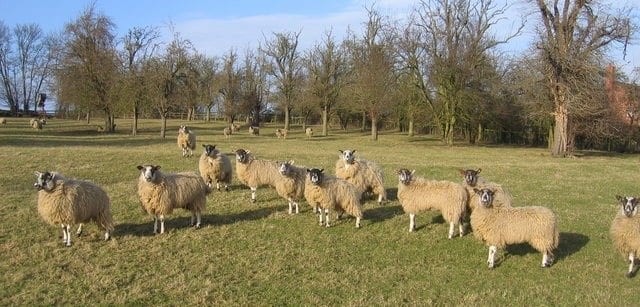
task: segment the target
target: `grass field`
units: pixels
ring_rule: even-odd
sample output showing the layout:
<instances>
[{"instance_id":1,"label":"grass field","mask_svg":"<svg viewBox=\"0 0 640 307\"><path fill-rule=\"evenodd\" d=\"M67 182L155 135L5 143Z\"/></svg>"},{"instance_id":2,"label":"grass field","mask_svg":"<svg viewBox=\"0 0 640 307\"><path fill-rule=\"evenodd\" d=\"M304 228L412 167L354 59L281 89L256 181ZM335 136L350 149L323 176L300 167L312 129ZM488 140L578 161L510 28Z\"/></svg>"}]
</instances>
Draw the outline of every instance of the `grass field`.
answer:
<instances>
[{"instance_id":1,"label":"grass field","mask_svg":"<svg viewBox=\"0 0 640 307\"><path fill-rule=\"evenodd\" d=\"M28 128L28 119L9 119L8 125L0 127L0 251L0 305L98 304L235 305L501 305L631 305L640 304L639 277L626 279L626 260L613 249L608 230L618 207L614 195L640 195L639 156L584 152L574 159L551 158L546 149L484 146L444 146L431 137L383 133L375 144L359 131L332 131L332 136L307 139L299 127L285 140L274 138L275 126L265 126L260 137L251 137L244 130L227 141L222 135L221 124L191 123L198 136L197 155L185 160L174 142L180 120L170 121L168 137L160 140L157 121L142 121L140 136L128 136L128 121L118 121L119 134L99 134L93 126L76 121L50 120L41 132ZM168 218L166 235L152 235L152 219L141 210L136 194L137 164L161 164L163 171L197 171L197 157L203 143L215 144L227 154L238 148L247 148L260 158L279 160L294 159L296 164L324 168L332 175L339 149L354 148L366 159L374 160L384 168L390 201L380 207L372 198L364 204L363 228L355 229L352 217L343 218L327 229L321 227L305 202L299 215L288 215L286 202L270 189L258 189L258 203L250 203L250 192L235 181L231 192L214 192L209 196L201 230L189 228L189 213L181 210ZM461 182L457 168L482 167L484 177L500 183L510 191L517 205L546 205L559 217L561 236L553 268L540 269L541 255L524 244L499 252L498 267L490 271L486 265L488 248L471 234L447 240L447 226L437 211L417 215L417 232L408 233L408 219L396 199L397 181L394 170L401 167L416 169L417 174L429 178ZM69 249L63 246L59 228L45 224L37 213L33 171L56 170L68 177L88 179L103 186L110 196L116 226L112 241L102 242L100 229L91 223Z\"/></svg>"}]
</instances>

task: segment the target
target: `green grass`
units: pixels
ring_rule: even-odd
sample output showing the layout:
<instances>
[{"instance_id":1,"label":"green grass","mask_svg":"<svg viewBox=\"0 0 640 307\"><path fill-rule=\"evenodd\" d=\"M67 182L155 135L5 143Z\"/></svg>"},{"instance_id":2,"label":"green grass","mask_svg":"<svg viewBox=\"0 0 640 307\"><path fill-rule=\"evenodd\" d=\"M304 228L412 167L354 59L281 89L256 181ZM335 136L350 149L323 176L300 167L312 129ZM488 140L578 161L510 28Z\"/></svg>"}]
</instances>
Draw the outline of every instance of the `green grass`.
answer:
<instances>
[{"instance_id":1,"label":"green grass","mask_svg":"<svg viewBox=\"0 0 640 307\"><path fill-rule=\"evenodd\" d=\"M251 137L244 130L227 141L222 135L222 123L192 123L199 140L196 156L201 153L200 144L212 143L228 154L240 147L251 150L257 157L277 160L294 159L299 166L324 167L331 174L340 149L352 148L383 167L391 200L381 207L372 199L365 202L363 227L355 230L353 218L343 218L327 229L318 226L314 216L303 202L300 215L287 215L287 205L272 189L258 189L258 203L250 203L250 192L235 181L231 192L215 192L209 197L202 229L189 229L189 213L180 210L168 218L166 234L153 236L151 218L142 212L136 196L137 164L161 164L163 171L197 171L197 157L182 159L174 138L181 120L170 121L167 140L159 139L158 121L142 121L140 136L127 136L129 121L118 120L119 134L99 134L94 126L75 121L51 120L41 132L28 128L28 119L9 119L8 125L0 127L0 246L0 305L98 304L239 305L492 305L634 305L640 303L639 278L626 279L626 260L613 249L607 230L618 208L613 195L639 195L638 155L615 155L587 152L575 159L551 158L545 149L486 146L442 146L437 140L422 135L412 138L393 133L383 133L378 142L370 142L366 133L333 131L331 136L307 139L300 127L294 127L287 140L275 139L273 124L262 128L260 137ZM416 169L419 176L461 182L457 168L481 167L483 176L501 184L511 192L517 205L544 205L555 211L560 221L561 240L555 265L549 269L539 268L541 255L524 244L500 252L498 268L490 271L486 265L488 248L471 234L462 238L446 239L448 227L436 211L418 215L416 232L408 233L408 219L395 198L397 182L394 170L401 167ZM111 241L103 243L99 229L91 223L69 249L63 246L59 228L45 224L37 213L33 171L56 170L69 177L88 179L102 185L110 195L116 228Z\"/></svg>"}]
</instances>

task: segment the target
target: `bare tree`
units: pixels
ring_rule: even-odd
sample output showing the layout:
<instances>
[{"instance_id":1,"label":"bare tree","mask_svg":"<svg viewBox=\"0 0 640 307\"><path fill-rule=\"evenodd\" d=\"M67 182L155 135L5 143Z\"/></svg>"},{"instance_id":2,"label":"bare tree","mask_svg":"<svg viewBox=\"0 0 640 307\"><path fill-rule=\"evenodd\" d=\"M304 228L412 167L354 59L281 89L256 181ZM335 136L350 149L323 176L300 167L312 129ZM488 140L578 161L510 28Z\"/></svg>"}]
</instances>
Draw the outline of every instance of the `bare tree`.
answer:
<instances>
[{"instance_id":1,"label":"bare tree","mask_svg":"<svg viewBox=\"0 0 640 307\"><path fill-rule=\"evenodd\" d=\"M250 126L259 126L261 121L261 116L265 106L265 99L268 93L267 77L268 66L265 57L259 54L257 55L248 50L245 54L245 57L241 71L242 80L241 85L242 109L250 120Z\"/></svg>"},{"instance_id":2,"label":"bare tree","mask_svg":"<svg viewBox=\"0 0 640 307\"><path fill-rule=\"evenodd\" d=\"M274 38L270 40L265 39L265 47L259 49L270 59L269 74L275 78L276 87L280 105L285 113L285 120L284 129L289 130L290 114L300 86L301 80L301 72L302 66L301 57L298 50L298 42L301 31L296 33L288 32L274 33Z\"/></svg>"},{"instance_id":3,"label":"bare tree","mask_svg":"<svg viewBox=\"0 0 640 307\"><path fill-rule=\"evenodd\" d=\"M11 57L13 53L10 28L0 21L0 75L2 82L2 86L0 89L0 99L6 102L10 109L11 113L17 113L19 107L17 94L16 90L17 86L17 80L16 80Z\"/></svg>"},{"instance_id":4,"label":"bare tree","mask_svg":"<svg viewBox=\"0 0 640 307\"><path fill-rule=\"evenodd\" d=\"M237 66L238 54L233 50L231 50L222 58L223 64L222 70L216 79L218 91L222 96L222 105L224 116L229 124L233 124L240 110L241 82L241 76Z\"/></svg>"},{"instance_id":5,"label":"bare tree","mask_svg":"<svg viewBox=\"0 0 640 307\"><path fill-rule=\"evenodd\" d=\"M536 0L535 4L540 13L541 24L537 46L541 51L543 63L546 64L545 74L547 87L554 104L554 129L551 152L555 156L565 157L571 155L573 150L574 136L572 129L572 113L584 103L578 97L579 91L585 87L580 86L581 80L587 77L584 63L593 63L592 57L605 51L607 47L614 43L622 43L626 46L634 29L630 19L631 9L627 8L615 13L597 1L575 0L558 0L552 1Z\"/></svg>"},{"instance_id":6,"label":"bare tree","mask_svg":"<svg viewBox=\"0 0 640 307\"><path fill-rule=\"evenodd\" d=\"M193 64L197 72L198 79L197 82L197 100L201 105L205 107L206 113L206 117L205 119L208 123L211 119L211 109L216 102L219 95L215 80L217 76L219 68L219 64L216 58L206 56L202 54L196 54L194 57L194 62Z\"/></svg>"}]
</instances>

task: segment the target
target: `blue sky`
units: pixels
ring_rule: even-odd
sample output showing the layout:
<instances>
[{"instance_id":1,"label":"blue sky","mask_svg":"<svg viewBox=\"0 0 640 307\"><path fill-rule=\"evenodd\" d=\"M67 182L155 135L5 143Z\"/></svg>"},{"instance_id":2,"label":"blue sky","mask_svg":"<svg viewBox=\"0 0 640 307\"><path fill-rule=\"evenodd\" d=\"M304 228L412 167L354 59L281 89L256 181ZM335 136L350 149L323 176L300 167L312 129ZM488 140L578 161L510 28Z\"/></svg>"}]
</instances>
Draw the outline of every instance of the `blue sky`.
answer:
<instances>
[{"instance_id":1,"label":"blue sky","mask_svg":"<svg viewBox=\"0 0 640 307\"><path fill-rule=\"evenodd\" d=\"M191 40L198 51L211 55L222 55L232 48L240 52L256 46L273 32L290 31L302 31L300 38L300 47L305 50L320 40L324 32L329 29L339 38L343 36L349 27L359 33L366 18L364 6L373 2L364 0L232 0L223 1L187 0L183 1L151 0L103 0L95 2L98 11L110 17L116 25L119 36L134 26L157 26L168 38L168 25L172 24L183 37ZM30 23L37 23L47 32L61 31L65 24L73 20L89 5L95 1L78 0L0 0L0 20L11 27L17 24ZM534 25L538 22L536 12L523 0L512 0L513 5L497 29L498 36L509 32L522 16L527 16L528 25L523 36L512 41L509 45L503 46L502 50L510 54L526 53L526 47L534 34ZM377 0L375 5L385 14L398 18L405 16L412 6L420 1L414 0ZM640 40L636 39L633 46L627 50L627 60L622 60L621 47L611 51L611 55L626 73L630 73L633 67L640 66ZM637 0L611 0L612 4L629 3L638 8ZM510 0L495 0L498 2ZM636 16L640 13L636 10Z\"/></svg>"}]
</instances>

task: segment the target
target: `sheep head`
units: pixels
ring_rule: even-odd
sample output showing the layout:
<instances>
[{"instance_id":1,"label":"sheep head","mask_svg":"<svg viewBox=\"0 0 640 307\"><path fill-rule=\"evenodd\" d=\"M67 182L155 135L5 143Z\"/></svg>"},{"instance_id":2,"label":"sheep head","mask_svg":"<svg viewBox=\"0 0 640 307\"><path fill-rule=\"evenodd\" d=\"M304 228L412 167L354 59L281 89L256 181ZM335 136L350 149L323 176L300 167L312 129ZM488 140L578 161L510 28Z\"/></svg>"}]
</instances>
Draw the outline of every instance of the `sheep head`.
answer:
<instances>
[{"instance_id":1,"label":"sheep head","mask_svg":"<svg viewBox=\"0 0 640 307\"><path fill-rule=\"evenodd\" d=\"M479 195L479 201L480 205L486 208L488 208L492 207L493 198L495 193L495 191L491 189L487 188L479 189L474 188L474 192L478 195Z\"/></svg>"},{"instance_id":2,"label":"sheep head","mask_svg":"<svg viewBox=\"0 0 640 307\"><path fill-rule=\"evenodd\" d=\"M216 146L217 145L203 144L204 152L208 157L216 158L219 153L219 151L215 148Z\"/></svg>"},{"instance_id":3,"label":"sheep head","mask_svg":"<svg viewBox=\"0 0 640 307\"><path fill-rule=\"evenodd\" d=\"M289 161L285 161L283 162L277 161L279 173L286 177L290 172L291 170L291 167L294 163L293 159Z\"/></svg>"},{"instance_id":4,"label":"sheep head","mask_svg":"<svg viewBox=\"0 0 640 307\"><path fill-rule=\"evenodd\" d=\"M355 159L355 154L356 150L340 150L338 151L342 154L341 155L340 157L348 164L353 164Z\"/></svg>"},{"instance_id":5,"label":"sheep head","mask_svg":"<svg viewBox=\"0 0 640 307\"><path fill-rule=\"evenodd\" d=\"M324 169L321 169L313 168L311 169L307 169L307 171L309 178L310 182L315 185L319 185L322 183L323 177L324 174L322 173Z\"/></svg>"},{"instance_id":6,"label":"sheep head","mask_svg":"<svg viewBox=\"0 0 640 307\"><path fill-rule=\"evenodd\" d=\"M633 197L624 197L617 195L616 194L616 199L619 201L622 206L622 212L626 215L624 216L630 217L634 216L637 212L637 198Z\"/></svg>"},{"instance_id":7,"label":"sheep head","mask_svg":"<svg viewBox=\"0 0 640 307\"><path fill-rule=\"evenodd\" d=\"M148 182L153 182L157 181L158 177L158 170L161 168L160 165L155 166L153 165L138 165L137 167L141 172L141 177L142 177Z\"/></svg>"},{"instance_id":8,"label":"sheep head","mask_svg":"<svg viewBox=\"0 0 640 307\"><path fill-rule=\"evenodd\" d=\"M179 133L183 133L185 134L189 132L189 130L187 126L185 125L181 125L179 128Z\"/></svg>"},{"instance_id":9,"label":"sheep head","mask_svg":"<svg viewBox=\"0 0 640 307\"><path fill-rule=\"evenodd\" d=\"M48 171L43 172L35 171L34 173L36 177L36 182L34 183L34 187L39 191L41 190L50 191L54 189L55 187L55 182L56 174L54 173L46 172Z\"/></svg>"},{"instance_id":10,"label":"sheep head","mask_svg":"<svg viewBox=\"0 0 640 307\"><path fill-rule=\"evenodd\" d=\"M241 163L245 164L249 162L250 160L250 151L242 149L237 149L235 153L236 155L236 160Z\"/></svg>"},{"instance_id":11,"label":"sheep head","mask_svg":"<svg viewBox=\"0 0 640 307\"><path fill-rule=\"evenodd\" d=\"M406 185L410 183L412 181L415 170L411 170L411 171L407 169L400 169L395 173L397 173L399 178L399 182Z\"/></svg>"},{"instance_id":12,"label":"sheep head","mask_svg":"<svg viewBox=\"0 0 640 307\"><path fill-rule=\"evenodd\" d=\"M464 170L460 169L459 171L460 173L463 177L466 184L472 187L476 186L477 183L478 175L481 171L481 168L480 168L476 170L470 169Z\"/></svg>"}]
</instances>

